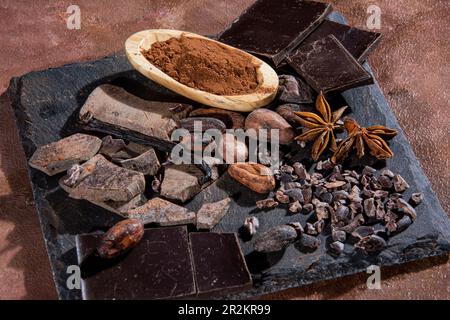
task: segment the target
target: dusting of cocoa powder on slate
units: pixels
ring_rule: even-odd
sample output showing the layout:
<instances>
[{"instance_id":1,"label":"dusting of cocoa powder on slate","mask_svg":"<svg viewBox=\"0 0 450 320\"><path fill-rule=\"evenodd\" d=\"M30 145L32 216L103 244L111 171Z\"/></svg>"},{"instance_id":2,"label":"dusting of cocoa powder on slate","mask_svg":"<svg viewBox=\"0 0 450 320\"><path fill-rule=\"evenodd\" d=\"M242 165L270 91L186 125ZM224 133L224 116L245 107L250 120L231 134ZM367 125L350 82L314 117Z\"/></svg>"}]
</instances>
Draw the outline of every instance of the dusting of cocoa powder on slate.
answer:
<instances>
[{"instance_id":1,"label":"dusting of cocoa powder on slate","mask_svg":"<svg viewBox=\"0 0 450 320\"><path fill-rule=\"evenodd\" d=\"M171 38L163 42L155 42L148 51L143 51L143 55L153 64L168 75L181 83L193 88L219 95L234 95L247 94L253 92L258 86L256 66L252 63L250 58L242 53L231 50L214 42L202 39L183 36L179 38Z\"/></svg>"}]
</instances>

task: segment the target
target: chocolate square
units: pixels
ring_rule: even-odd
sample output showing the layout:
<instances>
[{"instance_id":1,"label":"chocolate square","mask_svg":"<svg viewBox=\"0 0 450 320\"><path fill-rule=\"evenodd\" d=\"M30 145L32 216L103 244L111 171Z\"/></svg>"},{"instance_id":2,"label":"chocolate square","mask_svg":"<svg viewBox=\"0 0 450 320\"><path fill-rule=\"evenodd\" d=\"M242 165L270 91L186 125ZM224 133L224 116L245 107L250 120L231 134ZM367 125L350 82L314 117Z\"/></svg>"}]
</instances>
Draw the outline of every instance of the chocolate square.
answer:
<instances>
[{"instance_id":1,"label":"chocolate square","mask_svg":"<svg viewBox=\"0 0 450 320\"><path fill-rule=\"evenodd\" d=\"M96 234L78 235L76 239L78 259L81 266L82 276L82 295L84 300L137 299L173 299L195 295L195 286L187 230L186 226L162 228L146 229L143 238L139 244L129 252L122 256L115 259L102 259L93 254L102 235Z\"/></svg>"},{"instance_id":2,"label":"chocolate square","mask_svg":"<svg viewBox=\"0 0 450 320\"><path fill-rule=\"evenodd\" d=\"M197 291L197 295L207 297L215 294L222 296L234 292L246 290L252 288L252 280L243 255L240 248L239 241L235 233L194 232L190 234L190 238Z\"/></svg>"},{"instance_id":3,"label":"chocolate square","mask_svg":"<svg viewBox=\"0 0 450 320\"><path fill-rule=\"evenodd\" d=\"M343 91L355 87L373 83L373 78L332 34L326 37L311 43L301 44L293 53L288 56L287 60L290 66L314 88L318 92L322 91L325 93L333 91Z\"/></svg>"},{"instance_id":4,"label":"chocolate square","mask_svg":"<svg viewBox=\"0 0 450 320\"><path fill-rule=\"evenodd\" d=\"M331 11L331 5L329 4L311 1L291 0L258 0L245 11L224 31L219 35L219 41L247 51L253 54L267 58L274 64L278 65L287 55L292 50L314 30L326 17Z\"/></svg>"},{"instance_id":5,"label":"chocolate square","mask_svg":"<svg viewBox=\"0 0 450 320\"><path fill-rule=\"evenodd\" d=\"M301 45L314 42L323 38L329 35L334 35L339 42L357 59L360 63L364 62L370 53L379 43L381 39L381 33L370 32L328 20L325 21L307 37Z\"/></svg>"}]
</instances>

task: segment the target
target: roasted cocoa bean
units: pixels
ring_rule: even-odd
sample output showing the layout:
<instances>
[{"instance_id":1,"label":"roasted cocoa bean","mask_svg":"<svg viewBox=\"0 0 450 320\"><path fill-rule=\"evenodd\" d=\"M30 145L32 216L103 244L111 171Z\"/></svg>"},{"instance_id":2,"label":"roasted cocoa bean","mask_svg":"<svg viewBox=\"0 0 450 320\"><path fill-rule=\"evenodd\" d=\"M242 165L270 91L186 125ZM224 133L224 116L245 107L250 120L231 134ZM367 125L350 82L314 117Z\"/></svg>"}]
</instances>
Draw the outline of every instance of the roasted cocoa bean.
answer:
<instances>
[{"instance_id":1,"label":"roasted cocoa bean","mask_svg":"<svg viewBox=\"0 0 450 320\"><path fill-rule=\"evenodd\" d=\"M114 258L124 253L137 245L144 235L144 225L140 220L134 219L127 219L117 223L103 235L97 248L98 255L103 258L109 259Z\"/></svg>"},{"instance_id":2,"label":"roasted cocoa bean","mask_svg":"<svg viewBox=\"0 0 450 320\"><path fill-rule=\"evenodd\" d=\"M275 179L271 170L271 169L260 164L254 163L236 163L229 166L228 171L231 177L240 183L252 190L258 193L267 193L275 188Z\"/></svg>"},{"instance_id":3,"label":"roasted cocoa bean","mask_svg":"<svg viewBox=\"0 0 450 320\"><path fill-rule=\"evenodd\" d=\"M270 138L270 130L275 129L279 130L279 144L288 144L292 142L294 138L295 134L294 130L290 124L282 117L277 113L271 110L262 108L254 111L250 113L247 117L245 121L245 130L254 129L259 137L259 130L264 129L268 130L268 138Z\"/></svg>"}]
</instances>

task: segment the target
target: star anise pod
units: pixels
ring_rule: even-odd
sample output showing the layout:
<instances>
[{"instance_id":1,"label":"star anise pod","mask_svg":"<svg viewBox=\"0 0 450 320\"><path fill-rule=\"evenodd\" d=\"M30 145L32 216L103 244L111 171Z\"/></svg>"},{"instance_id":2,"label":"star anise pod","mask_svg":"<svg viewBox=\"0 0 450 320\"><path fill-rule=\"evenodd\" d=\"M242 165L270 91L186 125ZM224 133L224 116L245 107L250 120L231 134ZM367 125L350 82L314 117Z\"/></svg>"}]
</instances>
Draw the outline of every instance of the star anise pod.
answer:
<instances>
[{"instance_id":1,"label":"star anise pod","mask_svg":"<svg viewBox=\"0 0 450 320\"><path fill-rule=\"evenodd\" d=\"M300 135L294 138L299 141L310 141L315 140L312 148L312 152L311 156L314 161L317 161L321 154L324 152L328 145L330 145L330 150L334 152L337 148L334 132L334 130L340 127L337 123L342 116L346 108L346 106L339 109L332 113L329 105L322 92L321 92L316 101L316 108L321 115L309 112L293 112L298 116L296 119L306 130Z\"/></svg>"},{"instance_id":2,"label":"star anise pod","mask_svg":"<svg viewBox=\"0 0 450 320\"><path fill-rule=\"evenodd\" d=\"M394 129L390 129L380 125L372 126L365 128L361 127L354 119L347 117L344 120L344 127L348 134L348 137L340 143L337 149L331 159L332 163L338 163L348 156L349 152L354 148L356 148L358 157L361 158L364 154L364 149L366 145L369 150L371 155L372 155L378 159L386 159L392 157L393 153L383 138L392 138L397 135L397 131Z\"/></svg>"}]
</instances>

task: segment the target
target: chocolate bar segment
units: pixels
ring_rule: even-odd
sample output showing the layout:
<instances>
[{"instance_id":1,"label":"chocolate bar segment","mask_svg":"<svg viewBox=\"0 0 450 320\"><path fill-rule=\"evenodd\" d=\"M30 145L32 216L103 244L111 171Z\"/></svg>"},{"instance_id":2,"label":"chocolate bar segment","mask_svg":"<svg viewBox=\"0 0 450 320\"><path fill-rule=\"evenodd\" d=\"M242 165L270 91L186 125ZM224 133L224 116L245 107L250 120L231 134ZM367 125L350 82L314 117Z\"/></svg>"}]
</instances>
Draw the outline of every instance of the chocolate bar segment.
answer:
<instances>
[{"instance_id":1,"label":"chocolate bar segment","mask_svg":"<svg viewBox=\"0 0 450 320\"><path fill-rule=\"evenodd\" d=\"M247 51L258 56L268 58L273 64L277 65L320 24L331 11L331 5L323 3L311 1L291 0L280 0L276 1L268 0L259 0L252 5L219 36L219 41Z\"/></svg>"},{"instance_id":2,"label":"chocolate bar segment","mask_svg":"<svg viewBox=\"0 0 450 320\"><path fill-rule=\"evenodd\" d=\"M342 91L359 86L373 83L373 78L332 34L326 37L311 43L301 44L287 59L289 64L304 80L318 92L322 91L325 93L333 91Z\"/></svg>"},{"instance_id":3,"label":"chocolate bar segment","mask_svg":"<svg viewBox=\"0 0 450 320\"><path fill-rule=\"evenodd\" d=\"M252 285L252 280L244 259L236 234L232 233L195 232L190 234L190 237L197 291L197 295L206 297L214 294L223 296L230 293L249 289Z\"/></svg>"},{"instance_id":4,"label":"chocolate bar segment","mask_svg":"<svg viewBox=\"0 0 450 320\"><path fill-rule=\"evenodd\" d=\"M78 235L76 239L78 259L81 266L82 278L82 298L87 300L134 299L173 299L195 295L195 286L187 230L186 226L164 228L146 229L141 242L128 253L115 259L101 259L95 254L95 250L101 238L100 234Z\"/></svg>"},{"instance_id":5,"label":"chocolate bar segment","mask_svg":"<svg viewBox=\"0 0 450 320\"><path fill-rule=\"evenodd\" d=\"M377 46L381 39L381 34L367 31L345 25L328 20L326 20L307 37L301 45L315 42L329 35L334 35L339 42L361 63L365 61L370 52Z\"/></svg>"}]
</instances>

